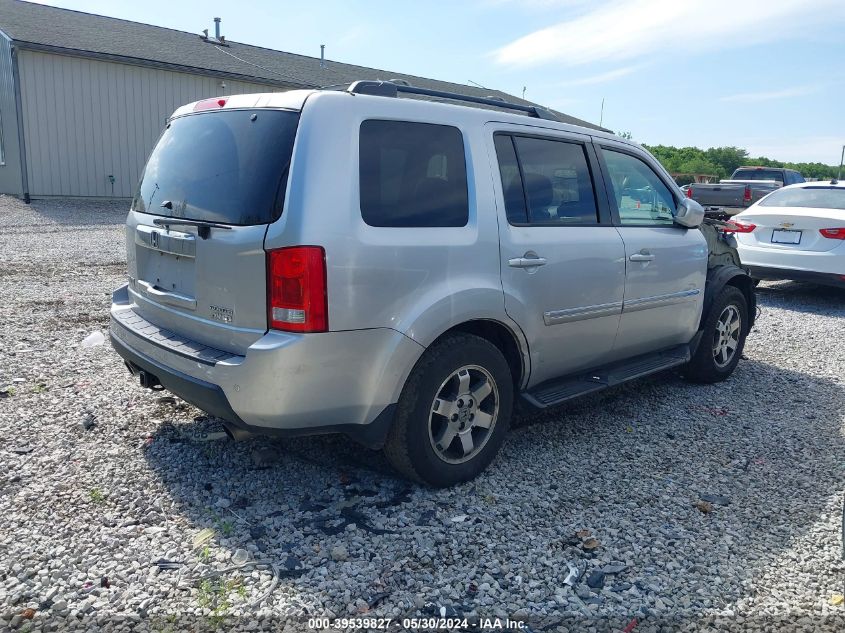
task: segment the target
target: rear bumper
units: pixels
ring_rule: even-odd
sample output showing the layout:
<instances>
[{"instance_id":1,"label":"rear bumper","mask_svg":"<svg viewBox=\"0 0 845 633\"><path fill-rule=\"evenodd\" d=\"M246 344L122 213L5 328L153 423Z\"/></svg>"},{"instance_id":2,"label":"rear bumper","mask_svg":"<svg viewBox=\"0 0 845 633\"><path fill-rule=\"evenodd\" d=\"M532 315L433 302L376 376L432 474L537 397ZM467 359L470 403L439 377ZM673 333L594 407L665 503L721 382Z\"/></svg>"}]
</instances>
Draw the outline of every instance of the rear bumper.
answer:
<instances>
[{"instance_id":1,"label":"rear bumper","mask_svg":"<svg viewBox=\"0 0 845 633\"><path fill-rule=\"evenodd\" d=\"M749 266L750 273L753 278L765 280L787 280L802 281L842 288L845 288L845 275L791 269L770 267Z\"/></svg>"},{"instance_id":2,"label":"rear bumper","mask_svg":"<svg viewBox=\"0 0 845 633\"><path fill-rule=\"evenodd\" d=\"M793 279L798 279L801 274L828 276L834 278L845 273L845 244L840 244L827 251L818 251L802 250L786 247L775 247L764 244L760 245L744 243L744 236L737 236L738 245L737 249L743 266L759 269L771 269L775 275L779 270L795 276L780 278Z\"/></svg>"},{"instance_id":3,"label":"rear bumper","mask_svg":"<svg viewBox=\"0 0 845 633\"><path fill-rule=\"evenodd\" d=\"M182 343L175 348L160 341L153 325L125 315L134 308L124 286L113 294L111 335L113 347L130 365L154 375L166 390L226 421L231 428L267 435L304 435L334 432L346 433L371 446L378 445L389 424L391 414L408 374L423 350L422 346L396 331L385 328L317 334L292 334L270 331L250 346L243 356L215 352L209 348Z\"/></svg>"},{"instance_id":4,"label":"rear bumper","mask_svg":"<svg viewBox=\"0 0 845 633\"><path fill-rule=\"evenodd\" d=\"M116 352L122 357L133 374L137 374L142 370L155 377L164 388L188 402L215 416L237 425L246 425L233 410L222 389L217 385L193 377L181 372L172 369L133 349L122 340L116 336L113 329L110 335L111 343Z\"/></svg>"}]
</instances>

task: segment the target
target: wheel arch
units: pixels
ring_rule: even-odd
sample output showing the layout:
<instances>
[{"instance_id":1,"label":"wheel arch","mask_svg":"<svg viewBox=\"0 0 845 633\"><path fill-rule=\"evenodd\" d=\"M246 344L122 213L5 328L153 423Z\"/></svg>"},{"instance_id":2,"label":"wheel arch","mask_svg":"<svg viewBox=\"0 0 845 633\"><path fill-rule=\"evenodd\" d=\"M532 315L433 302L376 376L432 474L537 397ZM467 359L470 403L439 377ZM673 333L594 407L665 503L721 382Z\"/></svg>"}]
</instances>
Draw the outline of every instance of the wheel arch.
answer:
<instances>
[{"instance_id":1,"label":"wheel arch","mask_svg":"<svg viewBox=\"0 0 845 633\"><path fill-rule=\"evenodd\" d=\"M756 316L756 297L752 277L743 269L734 265L719 265L708 270L702 313L699 329L703 326L712 305L716 298L724 287L729 285L737 288L744 294L748 306L749 332L753 326Z\"/></svg>"},{"instance_id":2,"label":"wheel arch","mask_svg":"<svg viewBox=\"0 0 845 633\"><path fill-rule=\"evenodd\" d=\"M527 345L521 332L517 333L514 329L499 321L491 319L472 319L451 327L436 338L433 344L452 333L461 332L475 335L488 341L498 348L504 356L510 368L516 392L520 390L527 380L530 372L530 362Z\"/></svg>"}]
</instances>

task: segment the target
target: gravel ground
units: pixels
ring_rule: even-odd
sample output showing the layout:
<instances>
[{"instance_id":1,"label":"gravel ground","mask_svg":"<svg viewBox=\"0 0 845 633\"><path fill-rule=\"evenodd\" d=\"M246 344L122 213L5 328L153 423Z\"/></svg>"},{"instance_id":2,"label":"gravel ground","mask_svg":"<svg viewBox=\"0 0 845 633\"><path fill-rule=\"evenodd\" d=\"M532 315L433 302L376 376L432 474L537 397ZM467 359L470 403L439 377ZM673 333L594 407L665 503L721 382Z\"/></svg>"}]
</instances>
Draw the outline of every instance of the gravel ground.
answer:
<instances>
[{"instance_id":1,"label":"gravel ground","mask_svg":"<svg viewBox=\"0 0 845 633\"><path fill-rule=\"evenodd\" d=\"M87 348L81 342L92 332L107 333L109 292L124 281L123 203L37 202L30 206L0 197L0 616L0 629L129 628L160 631L204 627L305 630L308 616L394 618L434 614L527 618L531 631L548 630L845 630L845 607L837 604L845 575L841 540L845 461L845 361L842 344L845 292L794 283L763 284L758 291L762 313L734 378L719 386L692 386L668 372L541 415L520 418L495 464L475 482L440 492L417 487L395 478L378 453L356 448L336 437L235 442L220 438L218 423L177 399L138 388L107 343ZM569 587L570 564L584 575Z\"/></svg>"}]
</instances>

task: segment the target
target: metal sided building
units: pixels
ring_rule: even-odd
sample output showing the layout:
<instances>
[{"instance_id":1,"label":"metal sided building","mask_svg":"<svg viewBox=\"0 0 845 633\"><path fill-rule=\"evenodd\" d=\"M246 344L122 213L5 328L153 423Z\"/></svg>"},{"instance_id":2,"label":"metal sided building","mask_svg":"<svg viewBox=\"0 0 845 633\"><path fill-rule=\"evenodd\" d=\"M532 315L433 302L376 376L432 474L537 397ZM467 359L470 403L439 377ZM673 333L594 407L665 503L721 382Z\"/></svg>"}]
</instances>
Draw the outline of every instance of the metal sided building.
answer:
<instances>
[{"instance_id":1,"label":"metal sided building","mask_svg":"<svg viewBox=\"0 0 845 633\"><path fill-rule=\"evenodd\" d=\"M493 90L352 65L228 41L219 31L220 21L215 18L214 33L192 33L16 0L0 0L0 192L21 197L131 197L147 156L163 128L166 118L181 104L213 96L338 85L364 79L399 80L424 88L531 104L513 96ZM560 119L582 125L595 126L561 114Z\"/></svg>"}]
</instances>

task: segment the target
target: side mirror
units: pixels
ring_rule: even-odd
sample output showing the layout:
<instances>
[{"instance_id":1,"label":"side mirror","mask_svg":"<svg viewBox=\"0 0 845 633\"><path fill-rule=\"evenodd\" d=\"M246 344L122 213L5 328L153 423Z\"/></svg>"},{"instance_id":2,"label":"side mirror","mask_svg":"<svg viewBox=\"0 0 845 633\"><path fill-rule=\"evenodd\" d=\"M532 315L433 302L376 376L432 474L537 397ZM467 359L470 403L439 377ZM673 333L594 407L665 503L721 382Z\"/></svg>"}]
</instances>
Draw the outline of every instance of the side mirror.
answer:
<instances>
[{"instance_id":1,"label":"side mirror","mask_svg":"<svg viewBox=\"0 0 845 633\"><path fill-rule=\"evenodd\" d=\"M696 228L702 224L704 217L704 209L699 203L692 199L688 198L684 198L678 203L674 219L675 223L688 228Z\"/></svg>"}]
</instances>

